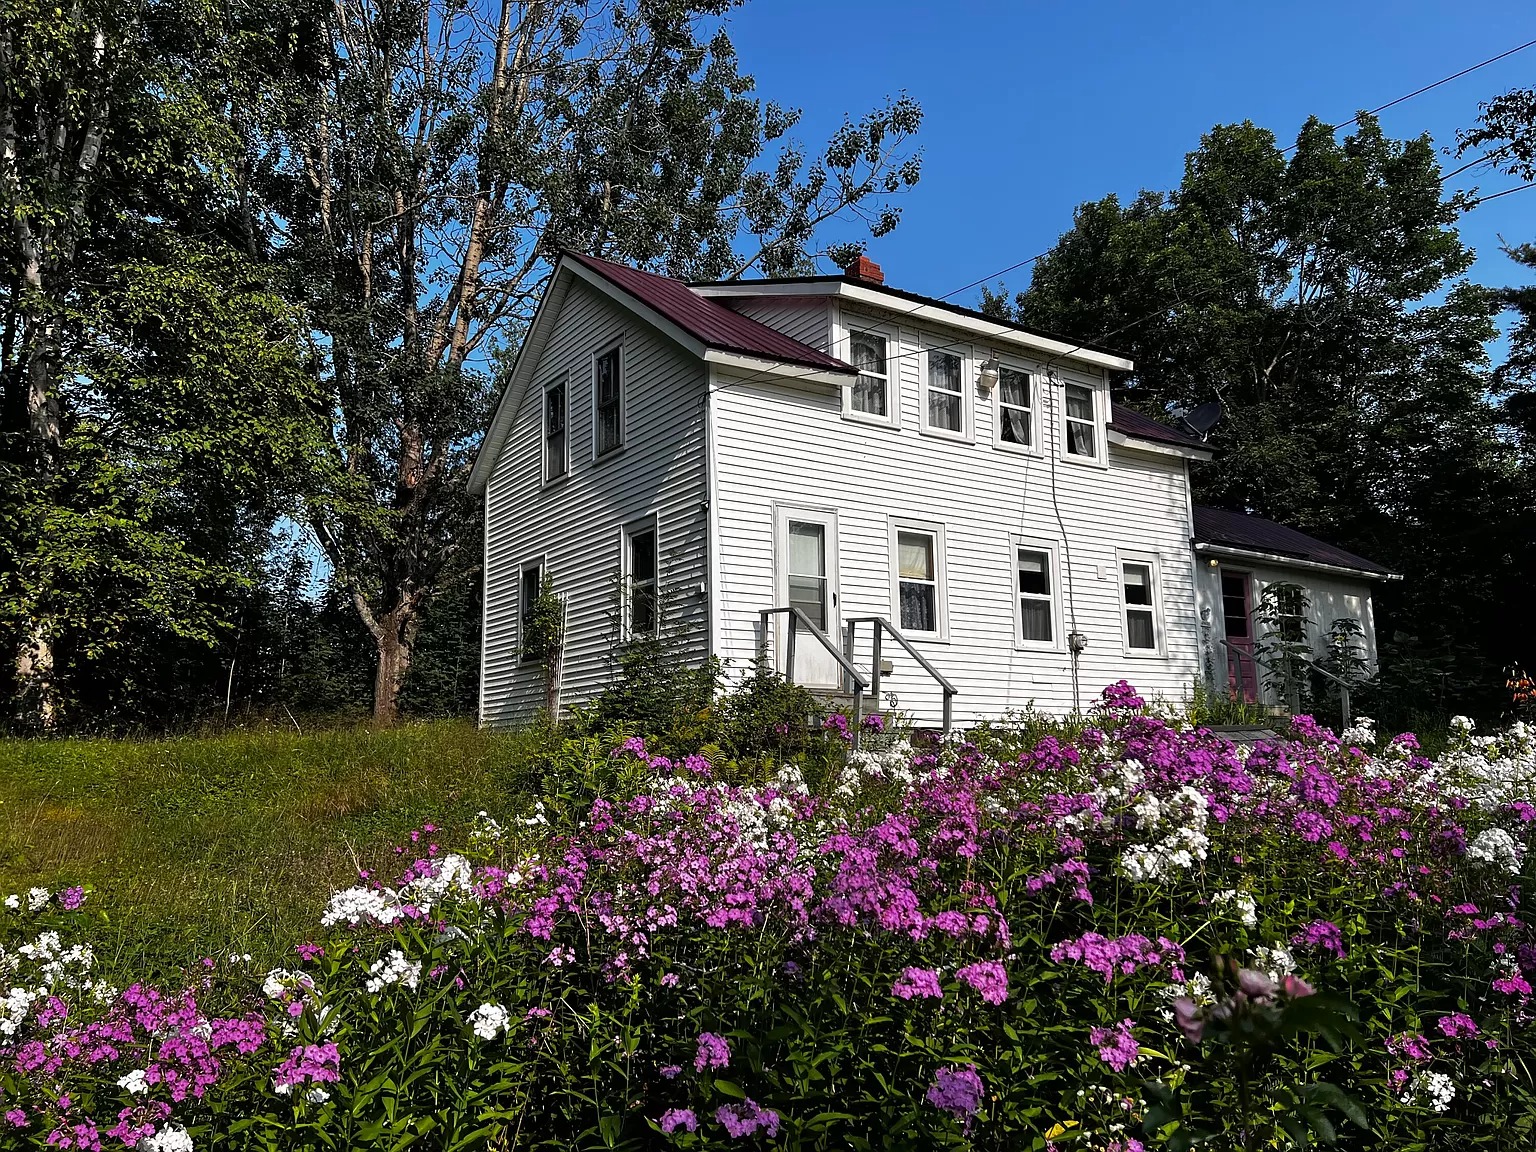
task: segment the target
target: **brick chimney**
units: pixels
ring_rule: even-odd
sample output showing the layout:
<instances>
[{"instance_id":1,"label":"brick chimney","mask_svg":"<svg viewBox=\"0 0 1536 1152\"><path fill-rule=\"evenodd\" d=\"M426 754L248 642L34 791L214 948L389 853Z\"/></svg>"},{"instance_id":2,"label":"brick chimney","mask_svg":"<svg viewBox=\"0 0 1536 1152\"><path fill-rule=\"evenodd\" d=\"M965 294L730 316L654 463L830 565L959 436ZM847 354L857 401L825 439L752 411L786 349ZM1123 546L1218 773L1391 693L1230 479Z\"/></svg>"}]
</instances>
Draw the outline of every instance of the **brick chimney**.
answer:
<instances>
[{"instance_id":1,"label":"brick chimney","mask_svg":"<svg viewBox=\"0 0 1536 1152\"><path fill-rule=\"evenodd\" d=\"M851 263L843 269L845 277L875 284L884 284L884 276L880 266L862 253Z\"/></svg>"}]
</instances>

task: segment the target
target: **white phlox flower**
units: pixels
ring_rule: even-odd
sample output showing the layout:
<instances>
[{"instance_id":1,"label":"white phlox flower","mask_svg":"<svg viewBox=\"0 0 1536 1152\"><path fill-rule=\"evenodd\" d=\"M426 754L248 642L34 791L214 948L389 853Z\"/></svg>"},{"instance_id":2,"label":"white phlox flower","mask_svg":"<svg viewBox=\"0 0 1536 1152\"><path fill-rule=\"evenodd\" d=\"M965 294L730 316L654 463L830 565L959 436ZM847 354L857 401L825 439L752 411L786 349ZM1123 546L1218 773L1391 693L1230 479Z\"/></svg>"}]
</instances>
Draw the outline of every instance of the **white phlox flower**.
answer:
<instances>
[{"instance_id":1,"label":"white phlox flower","mask_svg":"<svg viewBox=\"0 0 1536 1152\"><path fill-rule=\"evenodd\" d=\"M168 1125L152 1135L144 1137L137 1146L139 1152L194 1152L194 1145L186 1129L175 1125Z\"/></svg>"},{"instance_id":2,"label":"white phlox flower","mask_svg":"<svg viewBox=\"0 0 1536 1152\"><path fill-rule=\"evenodd\" d=\"M1245 927L1254 928L1258 923L1256 903L1249 894L1233 889L1229 889L1216 893L1211 900L1212 907L1219 907L1231 904L1233 912Z\"/></svg>"},{"instance_id":3,"label":"white phlox flower","mask_svg":"<svg viewBox=\"0 0 1536 1152\"><path fill-rule=\"evenodd\" d=\"M369 993L376 994L388 985L401 984L411 990L416 990L422 967L420 961L409 961L400 949L392 949L386 958L375 962L369 969L370 978L365 982L365 988Z\"/></svg>"},{"instance_id":4,"label":"white phlox flower","mask_svg":"<svg viewBox=\"0 0 1536 1152\"><path fill-rule=\"evenodd\" d=\"M510 1016L506 1008L498 1004L490 1003L482 1003L469 1017L473 1032L480 1039L489 1041L506 1032L509 1026Z\"/></svg>"},{"instance_id":5,"label":"white phlox flower","mask_svg":"<svg viewBox=\"0 0 1536 1152\"><path fill-rule=\"evenodd\" d=\"M403 916L403 905L396 894L383 890L354 887L333 893L327 909L320 919L321 926L331 927L344 923L351 926L367 923L390 925Z\"/></svg>"},{"instance_id":6,"label":"white phlox flower","mask_svg":"<svg viewBox=\"0 0 1536 1152\"><path fill-rule=\"evenodd\" d=\"M1433 1112L1442 1113L1447 1111L1456 1094L1455 1084L1449 1075L1433 1071L1417 1071L1406 1086L1400 1098L1402 1102L1410 1104L1417 1103L1427 1107Z\"/></svg>"},{"instance_id":7,"label":"white phlox flower","mask_svg":"<svg viewBox=\"0 0 1536 1152\"><path fill-rule=\"evenodd\" d=\"M1513 874L1519 874L1523 863L1524 849L1508 831L1495 827L1485 830L1477 835L1468 846L1466 856L1470 859Z\"/></svg>"},{"instance_id":8,"label":"white phlox flower","mask_svg":"<svg viewBox=\"0 0 1536 1152\"><path fill-rule=\"evenodd\" d=\"M144 1069L134 1069L117 1080L117 1085L132 1095L142 1095L148 1093L149 1087Z\"/></svg>"}]
</instances>

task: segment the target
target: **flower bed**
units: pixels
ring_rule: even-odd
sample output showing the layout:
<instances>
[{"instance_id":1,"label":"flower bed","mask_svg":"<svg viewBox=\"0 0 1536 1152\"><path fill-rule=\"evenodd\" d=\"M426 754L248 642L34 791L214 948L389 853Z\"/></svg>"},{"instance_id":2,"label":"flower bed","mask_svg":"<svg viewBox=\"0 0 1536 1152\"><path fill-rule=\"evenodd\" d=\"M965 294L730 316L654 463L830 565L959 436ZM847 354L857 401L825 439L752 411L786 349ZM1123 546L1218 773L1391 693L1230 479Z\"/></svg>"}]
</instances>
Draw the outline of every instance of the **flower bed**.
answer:
<instances>
[{"instance_id":1,"label":"flower bed","mask_svg":"<svg viewBox=\"0 0 1536 1152\"><path fill-rule=\"evenodd\" d=\"M1289 740L1247 751L1153 714L1126 684L1107 689L1089 727L1000 761L959 740L914 750L892 732L808 782L792 763L763 783L725 784L729 766L649 755L643 740L573 747L562 784L520 820L484 818L461 852L436 845L430 824L413 837L402 876L338 891L287 970L255 972L238 955L211 959L175 986L101 983L88 947L61 935L80 893L18 895L0 958L0 1143L36 1147L267 1148L780 1146L799 1147L1272 1147L1309 1139L1391 1149L1532 1140L1536 941L1520 903L1536 795L1536 742L1525 728L1483 740L1465 728L1439 761L1423 760L1411 735L1378 743L1367 727L1338 738L1301 717Z\"/></svg>"}]
</instances>

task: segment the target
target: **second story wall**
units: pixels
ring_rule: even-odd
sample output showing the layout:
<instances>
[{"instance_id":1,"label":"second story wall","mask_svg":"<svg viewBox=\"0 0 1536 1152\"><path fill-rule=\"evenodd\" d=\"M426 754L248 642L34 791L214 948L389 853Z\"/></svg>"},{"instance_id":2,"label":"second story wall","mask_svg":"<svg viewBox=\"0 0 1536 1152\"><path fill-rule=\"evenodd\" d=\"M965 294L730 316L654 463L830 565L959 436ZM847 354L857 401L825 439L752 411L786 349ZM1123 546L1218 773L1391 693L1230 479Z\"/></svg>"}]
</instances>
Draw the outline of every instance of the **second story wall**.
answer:
<instances>
[{"instance_id":1,"label":"second story wall","mask_svg":"<svg viewBox=\"0 0 1536 1152\"><path fill-rule=\"evenodd\" d=\"M1073 707L1072 663L1065 637L1074 628L1088 639L1078 667L1078 702L1086 707L1107 682L1128 678L1146 693L1183 699L1200 667L1186 461L1178 456L1131 450L1107 443L1108 382L1091 368L1056 365L972 342L959 332L910 325L896 315L841 309L834 312L838 355L851 361L850 338L858 332L882 335L886 341L887 415L850 412L850 392L827 386L722 376L711 398L719 528L718 652L740 663L751 657L759 610L783 600L784 535L774 528L786 508L836 515L839 619L878 614L901 625L899 535L905 530L933 542L938 628L915 644L959 688L958 719L996 718L1004 709L1031 704L1062 712ZM886 649L896 669L887 686L903 709L936 719L940 697L909 658ZM1013 373L1012 412L1004 411L1002 385L987 392L976 383L978 366L992 355ZM1051 573L1045 597L1020 597L1020 549L1030 564L1042 555ZM1131 582L1152 584L1150 614L1127 601L1127 564ZM1029 638L1022 616L1049 614L1049 641ZM938 351L959 358L957 400L951 362L929 378L929 357ZM1076 415L1092 409L1068 451L1068 384ZM951 418L960 405L959 430L933 426ZM1144 647L1148 623L1156 644ZM866 639L858 663L869 663Z\"/></svg>"},{"instance_id":2,"label":"second story wall","mask_svg":"<svg viewBox=\"0 0 1536 1152\"><path fill-rule=\"evenodd\" d=\"M485 723L507 723L529 718L544 702L540 666L520 660L524 571L537 563L567 599L567 641L562 700L567 705L590 699L611 679L611 652L625 615L620 590L627 575L626 531L655 529L664 627L678 636L680 658L698 660L707 650L705 595L707 527L704 445L704 364L599 292L574 279L558 302L559 310L486 490L485 595L481 714ZM597 357L619 348L622 445L601 454L603 430L594 405L600 372ZM549 388L565 388L565 475L550 478L547 416Z\"/></svg>"}]
</instances>

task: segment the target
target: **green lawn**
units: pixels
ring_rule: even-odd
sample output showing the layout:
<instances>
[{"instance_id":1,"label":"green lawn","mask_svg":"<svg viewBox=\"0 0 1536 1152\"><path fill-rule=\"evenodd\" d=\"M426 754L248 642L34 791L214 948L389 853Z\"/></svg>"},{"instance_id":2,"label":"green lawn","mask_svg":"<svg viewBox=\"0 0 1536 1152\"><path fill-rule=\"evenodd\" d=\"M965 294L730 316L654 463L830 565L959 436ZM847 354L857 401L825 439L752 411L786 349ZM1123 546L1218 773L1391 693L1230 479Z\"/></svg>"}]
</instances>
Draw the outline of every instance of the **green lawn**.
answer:
<instances>
[{"instance_id":1,"label":"green lawn","mask_svg":"<svg viewBox=\"0 0 1536 1152\"><path fill-rule=\"evenodd\" d=\"M351 882L359 865L392 867L392 847L426 821L441 826L443 844L461 844L465 827L482 807L496 814L524 810L537 778L547 736L535 731L491 735L463 722L435 722L385 731L333 730L304 735L269 732L145 741L85 740L0 740L0 894L35 885L89 884L93 939L104 970L168 971L216 951L248 952L261 961L277 961L310 935L330 891Z\"/></svg>"}]
</instances>

